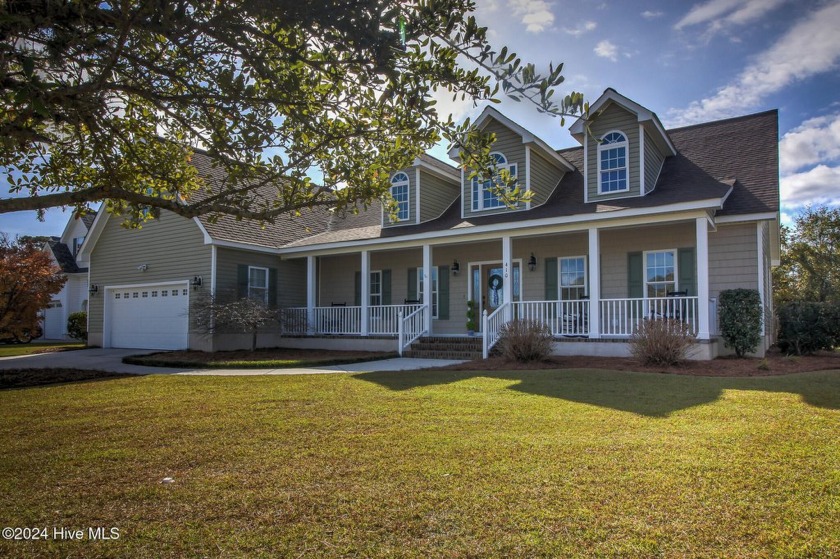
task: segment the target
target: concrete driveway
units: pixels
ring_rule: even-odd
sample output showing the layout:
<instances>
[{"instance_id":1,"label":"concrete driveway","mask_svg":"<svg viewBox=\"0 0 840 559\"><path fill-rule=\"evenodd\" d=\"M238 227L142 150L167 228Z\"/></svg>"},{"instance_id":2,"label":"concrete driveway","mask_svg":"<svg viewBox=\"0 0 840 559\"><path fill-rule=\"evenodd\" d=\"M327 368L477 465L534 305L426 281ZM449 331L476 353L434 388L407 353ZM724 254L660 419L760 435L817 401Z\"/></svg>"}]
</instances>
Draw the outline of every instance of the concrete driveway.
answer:
<instances>
[{"instance_id":1,"label":"concrete driveway","mask_svg":"<svg viewBox=\"0 0 840 559\"><path fill-rule=\"evenodd\" d=\"M327 374L384 371L413 370L436 367L459 363L464 361L398 358L353 364L306 368L259 369L200 369L151 367L125 364L121 360L127 356L154 353L160 350L120 349L110 349L95 348L89 349L23 356L0 358L0 369L35 368L67 368L135 374L174 374L224 376L287 375L304 374Z\"/></svg>"}]
</instances>

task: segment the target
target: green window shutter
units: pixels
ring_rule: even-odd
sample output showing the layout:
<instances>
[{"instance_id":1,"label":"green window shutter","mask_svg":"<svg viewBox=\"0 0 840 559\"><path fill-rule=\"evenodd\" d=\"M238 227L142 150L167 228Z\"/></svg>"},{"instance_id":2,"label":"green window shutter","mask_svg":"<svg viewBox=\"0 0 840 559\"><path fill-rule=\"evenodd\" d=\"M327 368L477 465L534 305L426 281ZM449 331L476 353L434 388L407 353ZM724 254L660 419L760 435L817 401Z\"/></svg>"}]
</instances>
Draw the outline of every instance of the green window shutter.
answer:
<instances>
[{"instance_id":1,"label":"green window shutter","mask_svg":"<svg viewBox=\"0 0 840 559\"><path fill-rule=\"evenodd\" d=\"M278 272L277 268L269 268L268 287L268 304L270 308L276 308L278 299Z\"/></svg>"},{"instance_id":2,"label":"green window shutter","mask_svg":"<svg viewBox=\"0 0 840 559\"><path fill-rule=\"evenodd\" d=\"M417 268L409 268L407 276L407 294L406 299L411 300L418 300L417 287Z\"/></svg>"},{"instance_id":3,"label":"green window shutter","mask_svg":"<svg viewBox=\"0 0 840 559\"><path fill-rule=\"evenodd\" d=\"M445 320L449 319L449 276L450 270L449 266L440 266L438 269L438 319Z\"/></svg>"},{"instance_id":4,"label":"green window shutter","mask_svg":"<svg viewBox=\"0 0 840 559\"><path fill-rule=\"evenodd\" d=\"M361 306L361 272L356 270L355 274L354 297L354 306Z\"/></svg>"},{"instance_id":5,"label":"green window shutter","mask_svg":"<svg viewBox=\"0 0 840 559\"><path fill-rule=\"evenodd\" d=\"M244 298L248 296L249 274L248 265L240 264L237 268L237 298Z\"/></svg>"},{"instance_id":6,"label":"green window shutter","mask_svg":"<svg viewBox=\"0 0 840 559\"><path fill-rule=\"evenodd\" d=\"M388 305L392 304L391 298L392 300L391 277L391 269L387 269L381 271L382 293L382 305Z\"/></svg>"},{"instance_id":7,"label":"green window shutter","mask_svg":"<svg viewBox=\"0 0 840 559\"><path fill-rule=\"evenodd\" d=\"M687 291L687 296L693 296L697 295L696 277L696 265L695 250L692 246L688 248L683 248L678 250L678 291Z\"/></svg>"},{"instance_id":8,"label":"green window shutter","mask_svg":"<svg viewBox=\"0 0 840 559\"><path fill-rule=\"evenodd\" d=\"M545 273L545 300L550 301L555 301L559 299L558 272L558 258L546 258L544 267Z\"/></svg>"},{"instance_id":9,"label":"green window shutter","mask_svg":"<svg viewBox=\"0 0 840 559\"><path fill-rule=\"evenodd\" d=\"M639 252L628 253L628 298L642 298L644 290L643 269L643 254Z\"/></svg>"}]
</instances>

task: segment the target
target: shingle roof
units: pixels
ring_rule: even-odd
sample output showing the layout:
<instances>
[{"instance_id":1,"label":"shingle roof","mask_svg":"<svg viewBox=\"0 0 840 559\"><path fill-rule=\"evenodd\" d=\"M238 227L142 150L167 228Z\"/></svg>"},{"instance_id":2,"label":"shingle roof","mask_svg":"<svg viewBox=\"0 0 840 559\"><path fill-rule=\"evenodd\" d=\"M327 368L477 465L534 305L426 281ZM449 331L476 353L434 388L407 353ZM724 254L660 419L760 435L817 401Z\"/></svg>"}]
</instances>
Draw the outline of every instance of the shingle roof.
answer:
<instances>
[{"instance_id":1,"label":"shingle roof","mask_svg":"<svg viewBox=\"0 0 840 559\"><path fill-rule=\"evenodd\" d=\"M730 215L777 212L779 208L778 169L778 117L776 110L672 130L668 134L678 151L677 155L666 159L653 192L643 197L634 197L601 202L584 202L583 147L560 150L560 154L576 167L575 171L566 173L554 192L544 204L526 211L461 219L460 196L440 218L422 224L383 229L379 225L380 208L375 204L366 214L347 217L343 223L332 223L329 229L319 234L289 242L285 247L299 247L317 244L397 237L406 235L554 217L559 218L585 214L600 214L625 209L654 207L705 200L722 198L732 190L723 207L716 215Z\"/></svg>"},{"instance_id":2,"label":"shingle roof","mask_svg":"<svg viewBox=\"0 0 840 559\"><path fill-rule=\"evenodd\" d=\"M96 217L97 213L96 211L88 211L80 217L83 223L88 231L90 230Z\"/></svg>"},{"instance_id":3,"label":"shingle roof","mask_svg":"<svg viewBox=\"0 0 840 559\"><path fill-rule=\"evenodd\" d=\"M72 253L66 244L60 242L56 237L47 242L59 266L64 273L79 273L86 270L79 268Z\"/></svg>"}]
</instances>

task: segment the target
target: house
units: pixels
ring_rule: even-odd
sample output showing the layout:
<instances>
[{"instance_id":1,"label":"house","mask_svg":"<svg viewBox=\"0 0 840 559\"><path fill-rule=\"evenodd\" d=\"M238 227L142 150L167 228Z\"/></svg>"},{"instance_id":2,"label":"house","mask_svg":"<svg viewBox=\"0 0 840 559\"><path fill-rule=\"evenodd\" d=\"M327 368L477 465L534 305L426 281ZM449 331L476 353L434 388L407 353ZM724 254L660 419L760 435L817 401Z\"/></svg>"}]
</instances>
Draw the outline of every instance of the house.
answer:
<instances>
[{"instance_id":1,"label":"house","mask_svg":"<svg viewBox=\"0 0 840 559\"><path fill-rule=\"evenodd\" d=\"M324 348L407 349L418 338L440 343L466 336L468 300L474 303L477 329L486 355L498 338L499 327L515 317L545 321L554 335L557 354L626 355L630 336L641 321L662 318L685 320L698 339L696 358L712 358L724 350L717 334L717 296L727 288L753 288L760 292L765 318L763 351L773 340L771 267L779 258L778 113L771 111L666 131L655 113L609 88L591 106L590 121L577 120L569 130L581 147L557 150L493 108L487 108L474 124L496 135L492 156L532 195L513 209L499 202L489 183L469 179L469 172L457 166L457 151L450 152L454 166L425 155L391 175L391 192L397 204L396 221L379 206L346 218L315 210L302 218L281 220L267 229L226 218L213 223L203 218L187 220L165 212L139 232L126 230L104 212L98 215L81 253L90 259L90 290L90 343L103 346L222 349L244 343L234 335L203 336L190 325L190 307L202 292L230 291L262 299L283 309L281 325L261 335L260 345ZM194 164L212 181L212 168L197 154Z\"/></svg>"},{"instance_id":2,"label":"house","mask_svg":"<svg viewBox=\"0 0 840 559\"><path fill-rule=\"evenodd\" d=\"M87 261L80 257L79 251L96 215L94 211L83 215L73 214L60 237L53 237L44 244L42 250L50 254L54 262L68 278L60 293L56 294L43 312L42 325L44 339L68 339L67 322L70 314L80 311L87 311L89 294Z\"/></svg>"}]
</instances>

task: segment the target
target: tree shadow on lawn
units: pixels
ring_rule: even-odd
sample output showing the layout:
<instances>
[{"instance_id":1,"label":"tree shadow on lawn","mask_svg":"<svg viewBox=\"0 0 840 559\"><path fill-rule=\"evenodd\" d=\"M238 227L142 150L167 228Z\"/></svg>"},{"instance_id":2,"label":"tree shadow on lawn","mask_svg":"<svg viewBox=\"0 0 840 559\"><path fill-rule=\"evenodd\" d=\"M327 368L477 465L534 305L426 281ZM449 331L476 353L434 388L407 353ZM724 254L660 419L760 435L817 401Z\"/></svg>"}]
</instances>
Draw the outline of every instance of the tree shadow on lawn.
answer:
<instances>
[{"instance_id":1,"label":"tree shadow on lawn","mask_svg":"<svg viewBox=\"0 0 840 559\"><path fill-rule=\"evenodd\" d=\"M545 396L633 413L650 417L666 417L672 413L718 400L725 390L736 390L799 394L803 401L812 406L830 409L840 409L840 373L834 372L805 373L785 376L728 378L724 377L706 377L584 369L569 370L499 371L441 371L373 372L354 375L357 379L374 383L394 391L402 391L432 386L441 386L479 377L515 381L508 389L524 393Z\"/></svg>"}]
</instances>

